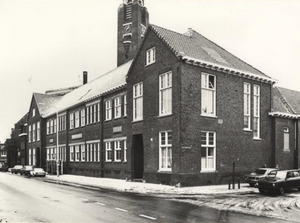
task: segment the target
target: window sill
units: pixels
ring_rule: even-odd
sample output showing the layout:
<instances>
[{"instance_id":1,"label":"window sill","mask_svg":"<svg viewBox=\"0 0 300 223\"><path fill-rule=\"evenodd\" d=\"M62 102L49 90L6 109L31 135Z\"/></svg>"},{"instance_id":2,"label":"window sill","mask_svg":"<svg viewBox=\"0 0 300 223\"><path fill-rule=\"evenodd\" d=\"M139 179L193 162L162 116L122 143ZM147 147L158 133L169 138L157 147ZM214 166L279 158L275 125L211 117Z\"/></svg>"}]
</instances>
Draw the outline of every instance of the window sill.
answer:
<instances>
[{"instance_id":1,"label":"window sill","mask_svg":"<svg viewBox=\"0 0 300 223\"><path fill-rule=\"evenodd\" d=\"M104 121L106 122L111 121L113 119L108 119L106 120Z\"/></svg>"},{"instance_id":2,"label":"window sill","mask_svg":"<svg viewBox=\"0 0 300 223\"><path fill-rule=\"evenodd\" d=\"M114 163L121 163L123 161L119 160L115 160Z\"/></svg>"},{"instance_id":3,"label":"window sill","mask_svg":"<svg viewBox=\"0 0 300 223\"><path fill-rule=\"evenodd\" d=\"M135 120L131 122L133 123L143 122L143 119L139 120Z\"/></svg>"},{"instance_id":4,"label":"window sill","mask_svg":"<svg viewBox=\"0 0 300 223\"><path fill-rule=\"evenodd\" d=\"M212 118L217 119L218 117L219 116L208 115L200 114L201 117Z\"/></svg>"},{"instance_id":5,"label":"window sill","mask_svg":"<svg viewBox=\"0 0 300 223\"><path fill-rule=\"evenodd\" d=\"M112 163L112 160L106 160L105 163Z\"/></svg>"},{"instance_id":6,"label":"window sill","mask_svg":"<svg viewBox=\"0 0 300 223\"><path fill-rule=\"evenodd\" d=\"M283 152L287 152L286 153L291 151L289 150L285 149L287 150L283 150Z\"/></svg>"},{"instance_id":7,"label":"window sill","mask_svg":"<svg viewBox=\"0 0 300 223\"><path fill-rule=\"evenodd\" d=\"M158 118L162 118L172 116L172 113L168 113L170 114L162 114L158 116Z\"/></svg>"},{"instance_id":8,"label":"window sill","mask_svg":"<svg viewBox=\"0 0 300 223\"><path fill-rule=\"evenodd\" d=\"M214 170L201 170L200 173L216 173L218 171Z\"/></svg>"},{"instance_id":9,"label":"window sill","mask_svg":"<svg viewBox=\"0 0 300 223\"><path fill-rule=\"evenodd\" d=\"M243 129L244 132L252 132L252 130L250 129Z\"/></svg>"},{"instance_id":10,"label":"window sill","mask_svg":"<svg viewBox=\"0 0 300 223\"><path fill-rule=\"evenodd\" d=\"M171 168L170 170L159 170L156 172L161 173L172 173L172 172Z\"/></svg>"},{"instance_id":11,"label":"window sill","mask_svg":"<svg viewBox=\"0 0 300 223\"><path fill-rule=\"evenodd\" d=\"M253 138L253 140L257 141L261 141L261 138Z\"/></svg>"},{"instance_id":12,"label":"window sill","mask_svg":"<svg viewBox=\"0 0 300 223\"><path fill-rule=\"evenodd\" d=\"M118 117L115 117L114 120L120 119L122 116Z\"/></svg>"},{"instance_id":13,"label":"window sill","mask_svg":"<svg viewBox=\"0 0 300 223\"><path fill-rule=\"evenodd\" d=\"M157 61L153 61L153 62L146 64L145 67L147 67L155 63Z\"/></svg>"}]
</instances>

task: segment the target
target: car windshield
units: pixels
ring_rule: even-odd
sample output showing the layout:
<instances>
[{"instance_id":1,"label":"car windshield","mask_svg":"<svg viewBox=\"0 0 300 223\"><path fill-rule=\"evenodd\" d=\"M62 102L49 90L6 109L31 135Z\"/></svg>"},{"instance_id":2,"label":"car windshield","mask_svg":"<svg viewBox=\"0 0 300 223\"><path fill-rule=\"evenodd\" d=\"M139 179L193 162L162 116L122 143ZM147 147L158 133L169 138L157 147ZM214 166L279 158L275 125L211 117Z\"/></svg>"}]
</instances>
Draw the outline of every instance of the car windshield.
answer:
<instances>
[{"instance_id":1,"label":"car windshield","mask_svg":"<svg viewBox=\"0 0 300 223\"><path fill-rule=\"evenodd\" d=\"M277 172L276 177L278 178L285 179L287 174L287 172L283 171L285 172L279 172L281 171Z\"/></svg>"},{"instance_id":2,"label":"car windshield","mask_svg":"<svg viewBox=\"0 0 300 223\"><path fill-rule=\"evenodd\" d=\"M265 174L266 172L266 170L260 169L256 169L255 172L256 174L261 175Z\"/></svg>"}]
</instances>

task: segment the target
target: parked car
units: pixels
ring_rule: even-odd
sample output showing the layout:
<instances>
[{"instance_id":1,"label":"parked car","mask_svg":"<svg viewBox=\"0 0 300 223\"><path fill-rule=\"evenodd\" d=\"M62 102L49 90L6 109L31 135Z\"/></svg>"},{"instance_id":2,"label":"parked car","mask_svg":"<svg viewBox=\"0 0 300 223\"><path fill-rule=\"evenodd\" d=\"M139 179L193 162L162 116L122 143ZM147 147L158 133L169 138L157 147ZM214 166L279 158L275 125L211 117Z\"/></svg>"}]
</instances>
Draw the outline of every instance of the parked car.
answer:
<instances>
[{"instance_id":1,"label":"parked car","mask_svg":"<svg viewBox=\"0 0 300 223\"><path fill-rule=\"evenodd\" d=\"M286 190L291 189L296 189L300 190L300 175L299 170L281 170L276 172L276 175L272 176L272 175L258 182L258 186L259 192L263 194L265 193L272 192L276 192L282 195L284 194Z\"/></svg>"},{"instance_id":2,"label":"parked car","mask_svg":"<svg viewBox=\"0 0 300 223\"><path fill-rule=\"evenodd\" d=\"M11 173L17 174L20 173L20 172L23 167L22 165L16 165L11 169Z\"/></svg>"},{"instance_id":3,"label":"parked car","mask_svg":"<svg viewBox=\"0 0 300 223\"><path fill-rule=\"evenodd\" d=\"M32 171L34 169L33 166L29 165L27 165L23 167L20 172L21 175L29 176L30 175L30 171Z\"/></svg>"},{"instance_id":4,"label":"parked car","mask_svg":"<svg viewBox=\"0 0 300 223\"><path fill-rule=\"evenodd\" d=\"M0 164L0 171L5 172L9 171L8 170L8 165L4 163L5 164Z\"/></svg>"},{"instance_id":5,"label":"parked car","mask_svg":"<svg viewBox=\"0 0 300 223\"><path fill-rule=\"evenodd\" d=\"M31 171L30 172L30 176L35 177L45 177L46 176L46 172L41 168L35 168Z\"/></svg>"},{"instance_id":6,"label":"parked car","mask_svg":"<svg viewBox=\"0 0 300 223\"><path fill-rule=\"evenodd\" d=\"M248 182L251 187L256 186L257 186L257 182L260 180L265 179L268 175L269 174L273 171L276 171L272 173L275 174L277 170L278 169L272 168L258 168L253 172L248 175L245 175L245 181L247 184Z\"/></svg>"}]
</instances>

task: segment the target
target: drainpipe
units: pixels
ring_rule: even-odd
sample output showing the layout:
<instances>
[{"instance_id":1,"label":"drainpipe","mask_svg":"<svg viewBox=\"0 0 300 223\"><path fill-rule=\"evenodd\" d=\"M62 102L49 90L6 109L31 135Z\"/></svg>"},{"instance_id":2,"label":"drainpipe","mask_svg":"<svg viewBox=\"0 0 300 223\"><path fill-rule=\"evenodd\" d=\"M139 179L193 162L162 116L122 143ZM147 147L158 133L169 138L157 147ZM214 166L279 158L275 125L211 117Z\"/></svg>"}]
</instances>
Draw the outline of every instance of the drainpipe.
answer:
<instances>
[{"instance_id":1,"label":"drainpipe","mask_svg":"<svg viewBox=\"0 0 300 223\"><path fill-rule=\"evenodd\" d=\"M294 166L297 170L299 167L299 162L298 164L299 156L298 158L299 154L299 119L296 119L295 122L295 155L294 162Z\"/></svg>"}]
</instances>

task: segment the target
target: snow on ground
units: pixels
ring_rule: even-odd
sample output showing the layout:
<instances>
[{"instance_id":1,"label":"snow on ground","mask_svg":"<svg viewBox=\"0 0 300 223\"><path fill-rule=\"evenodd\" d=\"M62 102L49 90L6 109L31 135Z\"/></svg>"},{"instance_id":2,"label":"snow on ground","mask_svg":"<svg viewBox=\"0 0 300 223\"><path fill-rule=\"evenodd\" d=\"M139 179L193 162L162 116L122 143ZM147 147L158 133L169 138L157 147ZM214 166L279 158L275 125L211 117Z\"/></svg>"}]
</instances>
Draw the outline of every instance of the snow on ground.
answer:
<instances>
[{"instance_id":1,"label":"snow on ground","mask_svg":"<svg viewBox=\"0 0 300 223\"><path fill-rule=\"evenodd\" d=\"M133 182L122 180L106 178L98 178L72 175L53 176L49 175L44 179L47 181L77 185L82 185L86 186L106 189L110 189L122 192L126 192L139 193L163 197L176 200L182 202L186 202L200 206L204 205L222 210L241 212L261 216L273 217L292 221L299 222L300 216L300 192L296 191L288 192L283 196L269 195L263 195L259 194L258 189L249 187L248 184L241 184L241 189L233 189L229 190L227 185L200 186L194 187L177 187L157 184Z\"/></svg>"}]
</instances>

